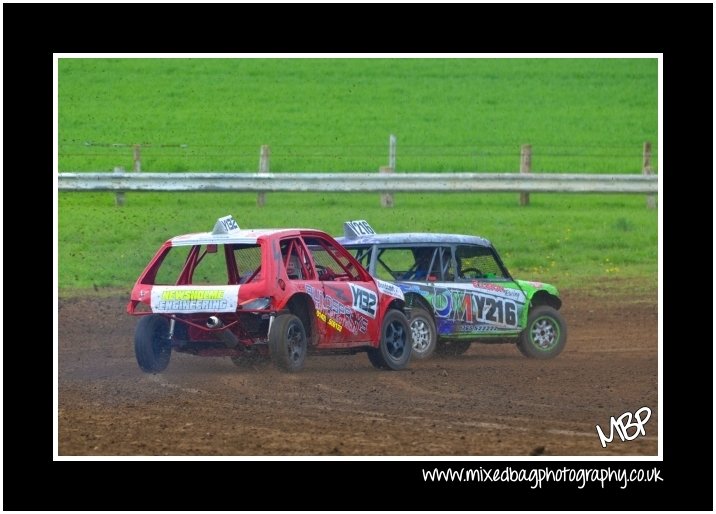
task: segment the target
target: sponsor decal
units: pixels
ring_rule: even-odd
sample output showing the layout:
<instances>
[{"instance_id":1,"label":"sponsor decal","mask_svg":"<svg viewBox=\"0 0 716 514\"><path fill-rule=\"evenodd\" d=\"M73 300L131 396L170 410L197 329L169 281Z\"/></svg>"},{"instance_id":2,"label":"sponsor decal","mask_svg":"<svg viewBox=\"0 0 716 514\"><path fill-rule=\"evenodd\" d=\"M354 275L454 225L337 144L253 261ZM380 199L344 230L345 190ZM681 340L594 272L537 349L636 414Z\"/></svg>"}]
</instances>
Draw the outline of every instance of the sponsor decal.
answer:
<instances>
[{"instance_id":1,"label":"sponsor decal","mask_svg":"<svg viewBox=\"0 0 716 514\"><path fill-rule=\"evenodd\" d=\"M473 287L478 288L490 290L498 292L504 292L505 288L499 285L486 282L481 282L477 280L473 280L472 283Z\"/></svg>"},{"instance_id":2,"label":"sponsor decal","mask_svg":"<svg viewBox=\"0 0 716 514\"><path fill-rule=\"evenodd\" d=\"M477 325L461 324L457 324L451 323L446 333L448 334L455 333L473 333L488 332L497 330L501 327L497 327L489 325Z\"/></svg>"},{"instance_id":3,"label":"sponsor decal","mask_svg":"<svg viewBox=\"0 0 716 514\"><path fill-rule=\"evenodd\" d=\"M340 332L345 329L354 334L367 332L368 319L356 312L349 306L342 303L335 298L327 294L321 289L305 283L305 291L312 299L316 308L316 317Z\"/></svg>"},{"instance_id":4,"label":"sponsor decal","mask_svg":"<svg viewBox=\"0 0 716 514\"><path fill-rule=\"evenodd\" d=\"M378 279L376 279L376 283L378 288L381 292L390 296L404 300L404 296L402 290L397 286L395 284Z\"/></svg>"},{"instance_id":5,"label":"sponsor decal","mask_svg":"<svg viewBox=\"0 0 716 514\"><path fill-rule=\"evenodd\" d=\"M427 297L428 295L428 287L422 287L418 285L402 282L401 281L398 285L403 293L415 292ZM433 287L431 286L430 290Z\"/></svg>"},{"instance_id":6,"label":"sponsor decal","mask_svg":"<svg viewBox=\"0 0 716 514\"><path fill-rule=\"evenodd\" d=\"M154 286L151 291L151 307L153 312L160 313L186 313L209 312L234 312L237 308L239 285L217 287L213 286Z\"/></svg>"},{"instance_id":7,"label":"sponsor decal","mask_svg":"<svg viewBox=\"0 0 716 514\"><path fill-rule=\"evenodd\" d=\"M455 323L464 323L468 325L489 325L501 328L517 328L519 320L519 315L525 303L507 298L486 294L482 292L454 289L437 290L432 299L433 306L438 317L448 319Z\"/></svg>"},{"instance_id":8,"label":"sponsor decal","mask_svg":"<svg viewBox=\"0 0 716 514\"><path fill-rule=\"evenodd\" d=\"M364 314L374 318L376 317L377 299L377 295L375 292L360 286L350 283L349 285L353 299L352 304L353 309Z\"/></svg>"},{"instance_id":9,"label":"sponsor decal","mask_svg":"<svg viewBox=\"0 0 716 514\"><path fill-rule=\"evenodd\" d=\"M316 309L316 315L318 319L325 323L329 326L335 329L336 331L341 332L343 328L342 325L332 318L329 317L324 313Z\"/></svg>"},{"instance_id":10,"label":"sponsor decal","mask_svg":"<svg viewBox=\"0 0 716 514\"><path fill-rule=\"evenodd\" d=\"M506 288L498 284L473 280L472 285L474 288L488 291L495 292L499 296L504 296L514 298L519 300L523 300L523 294L521 291L514 289Z\"/></svg>"}]
</instances>

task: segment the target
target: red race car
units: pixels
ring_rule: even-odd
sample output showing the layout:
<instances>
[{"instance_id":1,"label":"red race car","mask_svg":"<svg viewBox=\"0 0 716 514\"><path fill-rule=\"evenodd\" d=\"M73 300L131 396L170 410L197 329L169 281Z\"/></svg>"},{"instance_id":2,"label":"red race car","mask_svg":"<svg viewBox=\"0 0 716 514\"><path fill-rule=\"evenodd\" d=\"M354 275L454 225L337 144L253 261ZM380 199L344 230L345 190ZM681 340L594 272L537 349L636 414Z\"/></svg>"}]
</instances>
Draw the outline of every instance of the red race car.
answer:
<instances>
[{"instance_id":1,"label":"red race car","mask_svg":"<svg viewBox=\"0 0 716 514\"><path fill-rule=\"evenodd\" d=\"M270 359L280 369L291 372L302 370L307 353L326 354L367 352L370 361L376 368L398 370L405 368L411 358L412 341L409 323L404 313L404 295L396 285L371 277L352 255L326 233L311 229L241 229L230 215L217 220L212 232L176 236L164 243L135 282L127 308L129 314L140 316L135 333L135 353L140 369L153 374L167 368L172 351L204 356L228 356L239 366Z\"/></svg>"}]
</instances>

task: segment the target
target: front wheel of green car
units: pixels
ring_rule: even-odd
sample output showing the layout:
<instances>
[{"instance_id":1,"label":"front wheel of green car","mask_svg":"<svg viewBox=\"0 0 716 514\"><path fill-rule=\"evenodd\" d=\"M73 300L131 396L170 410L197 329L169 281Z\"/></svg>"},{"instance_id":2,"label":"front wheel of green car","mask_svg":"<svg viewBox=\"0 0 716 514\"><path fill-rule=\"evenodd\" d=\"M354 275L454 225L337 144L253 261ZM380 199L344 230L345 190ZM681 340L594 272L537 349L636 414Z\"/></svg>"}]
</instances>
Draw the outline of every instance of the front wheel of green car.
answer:
<instances>
[{"instance_id":1,"label":"front wheel of green car","mask_svg":"<svg viewBox=\"0 0 716 514\"><path fill-rule=\"evenodd\" d=\"M529 315L527 325L517 341L517 346L520 352L527 357L538 359L548 359L556 357L563 350L566 343L567 334L566 325L562 316L558 311L551 307L542 305L532 309Z\"/></svg>"}]
</instances>

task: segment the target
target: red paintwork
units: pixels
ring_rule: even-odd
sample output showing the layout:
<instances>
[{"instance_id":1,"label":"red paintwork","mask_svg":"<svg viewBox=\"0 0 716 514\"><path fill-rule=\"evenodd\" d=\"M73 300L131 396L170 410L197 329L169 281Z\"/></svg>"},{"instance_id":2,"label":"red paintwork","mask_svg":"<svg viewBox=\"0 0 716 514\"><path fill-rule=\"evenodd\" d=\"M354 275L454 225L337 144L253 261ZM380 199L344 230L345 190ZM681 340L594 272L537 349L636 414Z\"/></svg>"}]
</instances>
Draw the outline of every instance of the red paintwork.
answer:
<instances>
[{"instance_id":1,"label":"red paintwork","mask_svg":"<svg viewBox=\"0 0 716 514\"><path fill-rule=\"evenodd\" d=\"M402 310L403 300L380 292L373 277L339 244L329 235L321 231L302 229L286 229L257 232L256 241L261 249L260 275L250 283L239 284L238 303L262 297L271 297L271 307L261 311L240 309L231 313L198 313L174 315L170 313L161 313L168 318L177 320L177 325L183 324L193 347L190 352L200 355L232 355L254 344L266 344L266 334L249 334L241 316L269 316L287 310L291 299L300 296L308 301L308 318L312 326L306 328L312 335L310 342L311 350L334 350L369 346L378 348L382 320L391 305ZM135 283L127 309L128 314L143 315L151 313L151 293L156 275L165 255L173 245L171 239L162 245ZM345 263L358 279L352 280L339 276L319 281L312 254L302 242L307 238L321 241ZM308 262L301 270L306 280L289 279L280 249L280 241L291 237L300 238L301 242L295 250L306 256ZM213 344L197 351L196 343L217 343L223 330L231 330L240 343L235 350L211 349ZM191 265L189 260L175 285L190 285ZM220 329L208 329L205 322L213 314L226 325ZM238 272L229 265L227 272L229 279L238 281ZM368 310L375 309L375 318L365 314L366 306ZM351 286L363 288L367 293L356 290L355 296ZM353 302L357 295L359 299L356 308ZM217 239L217 245L225 242Z\"/></svg>"}]
</instances>

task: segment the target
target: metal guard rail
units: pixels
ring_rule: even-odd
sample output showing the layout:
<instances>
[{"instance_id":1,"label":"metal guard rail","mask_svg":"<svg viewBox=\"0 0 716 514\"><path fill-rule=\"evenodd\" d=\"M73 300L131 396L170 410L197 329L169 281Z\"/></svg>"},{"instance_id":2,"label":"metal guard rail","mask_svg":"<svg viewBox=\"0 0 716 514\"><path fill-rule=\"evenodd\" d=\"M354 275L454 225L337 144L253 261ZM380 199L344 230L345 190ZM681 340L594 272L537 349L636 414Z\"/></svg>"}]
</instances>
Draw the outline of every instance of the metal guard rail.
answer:
<instances>
[{"instance_id":1,"label":"metal guard rail","mask_svg":"<svg viewBox=\"0 0 716 514\"><path fill-rule=\"evenodd\" d=\"M67 172L58 174L58 190L63 191L250 191L278 192L285 191L318 192L324 191L337 192L496 192L601 193L658 193L658 175L613 174L607 175L578 173L574 174L464 173L323 173L271 173L267 174L236 172L146 173L142 172L102 173Z\"/></svg>"}]
</instances>

